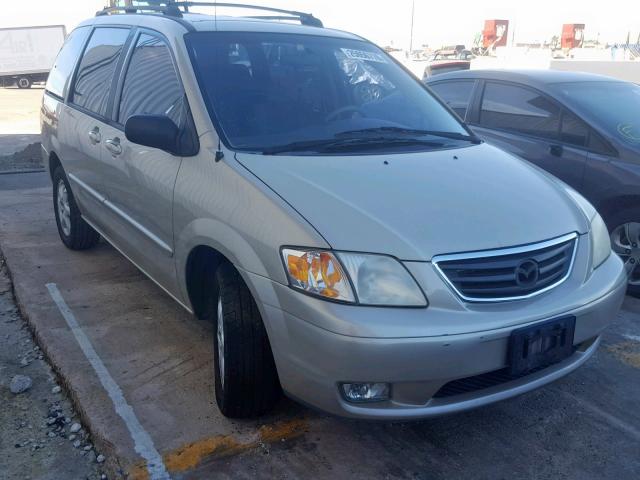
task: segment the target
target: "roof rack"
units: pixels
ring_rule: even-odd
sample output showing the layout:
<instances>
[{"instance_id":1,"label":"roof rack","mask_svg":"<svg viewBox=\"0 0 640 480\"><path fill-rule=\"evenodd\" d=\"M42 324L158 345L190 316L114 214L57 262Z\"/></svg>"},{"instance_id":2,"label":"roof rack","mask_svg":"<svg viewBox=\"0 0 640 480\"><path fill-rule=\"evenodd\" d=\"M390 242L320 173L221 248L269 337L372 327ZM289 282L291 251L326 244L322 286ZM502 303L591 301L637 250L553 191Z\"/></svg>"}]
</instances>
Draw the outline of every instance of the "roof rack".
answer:
<instances>
[{"instance_id":1,"label":"roof rack","mask_svg":"<svg viewBox=\"0 0 640 480\"><path fill-rule=\"evenodd\" d=\"M245 18L272 20L298 20L302 25L322 28L323 24L321 20L312 15L314 14L276 8L253 5L222 2L178 1L169 0L165 1L151 1L144 5L134 5L107 7L96 13L96 16L101 16L120 13L130 14L141 13L161 13L167 16L176 17L182 17L183 13L188 13L190 7L216 7L233 8L257 10L281 14L283 15L255 16L249 16Z\"/></svg>"},{"instance_id":2,"label":"roof rack","mask_svg":"<svg viewBox=\"0 0 640 480\"><path fill-rule=\"evenodd\" d=\"M96 13L96 16L104 16L112 14L122 13L126 14L145 13L151 12L152 13L162 13L168 16L177 17L182 17L182 13L179 9L174 7L168 1L166 5L157 4L143 5L135 5L106 7Z\"/></svg>"}]
</instances>

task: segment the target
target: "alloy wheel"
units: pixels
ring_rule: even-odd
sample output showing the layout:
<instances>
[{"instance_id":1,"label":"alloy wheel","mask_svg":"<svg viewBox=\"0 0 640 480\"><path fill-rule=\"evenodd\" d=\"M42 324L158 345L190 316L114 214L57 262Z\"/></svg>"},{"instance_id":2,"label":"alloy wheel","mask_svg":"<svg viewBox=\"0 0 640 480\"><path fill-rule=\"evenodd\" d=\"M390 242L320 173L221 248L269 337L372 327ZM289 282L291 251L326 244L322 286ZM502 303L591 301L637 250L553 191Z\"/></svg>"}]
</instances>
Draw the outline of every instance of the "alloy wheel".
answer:
<instances>
[{"instance_id":1,"label":"alloy wheel","mask_svg":"<svg viewBox=\"0 0 640 480\"><path fill-rule=\"evenodd\" d=\"M640 286L640 223L636 222L630 222L617 227L611 234L612 248L622 259L625 263L625 267L629 276L629 285Z\"/></svg>"},{"instance_id":2,"label":"alloy wheel","mask_svg":"<svg viewBox=\"0 0 640 480\"><path fill-rule=\"evenodd\" d=\"M224 353L224 345L225 337L224 330L223 311L221 295L218 300L217 309L217 333L216 331L217 339L218 361L218 367L221 387L224 389L225 372Z\"/></svg>"},{"instance_id":3,"label":"alloy wheel","mask_svg":"<svg viewBox=\"0 0 640 480\"><path fill-rule=\"evenodd\" d=\"M63 232L68 237L71 233L71 223L70 216L71 216L68 192L65 184L63 180L60 180L57 187L57 206L59 222Z\"/></svg>"}]
</instances>

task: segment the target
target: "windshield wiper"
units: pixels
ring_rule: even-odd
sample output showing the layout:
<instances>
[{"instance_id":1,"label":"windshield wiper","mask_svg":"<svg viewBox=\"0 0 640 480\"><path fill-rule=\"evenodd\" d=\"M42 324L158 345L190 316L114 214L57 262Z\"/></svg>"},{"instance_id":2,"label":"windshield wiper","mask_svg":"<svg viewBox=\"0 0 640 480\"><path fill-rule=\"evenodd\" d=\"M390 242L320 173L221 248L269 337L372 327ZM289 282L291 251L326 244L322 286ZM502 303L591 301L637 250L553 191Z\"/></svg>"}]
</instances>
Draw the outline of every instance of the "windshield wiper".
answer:
<instances>
[{"instance_id":1,"label":"windshield wiper","mask_svg":"<svg viewBox=\"0 0 640 480\"><path fill-rule=\"evenodd\" d=\"M270 155L287 152L308 151L327 152L348 150L365 146L383 148L390 145L420 145L432 147L442 147L443 143L410 138L370 137L359 138L327 139L293 142L289 144L264 148L261 152L265 155Z\"/></svg>"},{"instance_id":2,"label":"windshield wiper","mask_svg":"<svg viewBox=\"0 0 640 480\"><path fill-rule=\"evenodd\" d=\"M429 135L458 140L468 141L474 144L481 144L481 139L474 135L468 135L455 132L402 128L400 127L384 126L382 127L378 127L355 130L346 131L338 133L335 137L353 137L353 135L373 133L389 133L407 135Z\"/></svg>"}]
</instances>

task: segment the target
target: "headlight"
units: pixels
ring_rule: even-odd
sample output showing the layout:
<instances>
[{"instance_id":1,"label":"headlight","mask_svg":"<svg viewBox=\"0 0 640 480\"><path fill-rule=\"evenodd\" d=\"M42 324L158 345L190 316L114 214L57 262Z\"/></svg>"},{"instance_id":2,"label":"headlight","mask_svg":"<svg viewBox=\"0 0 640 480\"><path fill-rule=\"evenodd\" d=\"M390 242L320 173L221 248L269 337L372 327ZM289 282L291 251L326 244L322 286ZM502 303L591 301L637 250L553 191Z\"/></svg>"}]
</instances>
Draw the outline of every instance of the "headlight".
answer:
<instances>
[{"instance_id":1,"label":"headlight","mask_svg":"<svg viewBox=\"0 0 640 480\"><path fill-rule=\"evenodd\" d=\"M564 185L566 191L572 198L580 208L588 220L593 219L597 212L590 202L585 199L582 195L570 187L566 185Z\"/></svg>"},{"instance_id":2,"label":"headlight","mask_svg":"<svg viewBox=\"0 0 640 480\"><path fill-rule=\"evenodd\" d=\"M428 306L424 295L411 275L399 261L391 257L380 255L339 252L314 251L284 248L282 254L291 286L311 294L330 299L365 305L386 306L421 307Z\"/></svg>"},{"instance_id":3,"label":"headlight","mask_svg":"<svg viewBox=\"0 0 640 480\"><path fill-rule=\"evenodd\" d=\"M611 242L607 226L594 207L580 194L568 186L565 186L566 191L574 200L583 212L586 217L590 222L590 235L593 253L592 258L592 270L594 270L607 260L611 253Z\"/></svg>"},{"instance_id":4,"label":"headlight","mask_svg":"<svg viewBox=\"0 0 640 480\"><path fill-rule=\"evenodd\" d=\"M590 233L593 253L592 260L592 269L596 269L607 260L611 253L611 242L607 226L599 214L595 212L595 215L591 221L591 229Z\"/></svg>"},{"instance_id":5,"label":"headlight","mask_svg":"<svg viewBox=\"0 0 640 480\"><path fill-rule=\"evenodd\" d=\"M339 262L332 252L324 251L307 251L292 249L283 249L282 254L291 286L311 294L326 298L348 302L356 302L349 282Z\"/></svg>"},{"instance_id":6,"label":"headlight","mask_svg":"<svg viewBox=\"0 0 640 480\"><path fill-rule=\"evenodd\" d=\"M425 297L416 282L403 265L397 260L391 257L380 255L349 253L337 253L339 258L344 266L353 283L359 303L369 305L406 306L422 307L428 305Z\"/></svg>"}]
</instances>

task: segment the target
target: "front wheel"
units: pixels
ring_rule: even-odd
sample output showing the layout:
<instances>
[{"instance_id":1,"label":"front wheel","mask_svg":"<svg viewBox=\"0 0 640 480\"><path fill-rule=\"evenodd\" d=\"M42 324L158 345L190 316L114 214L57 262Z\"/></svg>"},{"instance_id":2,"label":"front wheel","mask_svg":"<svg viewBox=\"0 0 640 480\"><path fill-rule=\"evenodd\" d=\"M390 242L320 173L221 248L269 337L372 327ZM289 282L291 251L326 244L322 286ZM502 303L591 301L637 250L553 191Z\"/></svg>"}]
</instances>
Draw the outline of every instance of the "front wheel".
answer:
<instances>
[{"instance_id":1,"label":"front wheel","mask_svg":"<svg viewBox=\"0 0 640 480\"><path fill-rule=\"evenodd\" d=\"M67 248L74 250L86 250L96 245L100 239L99 235L82 217L63 169L60 166L55 169L53 177L53 199L56 222L60 238Z\"/></svg>"},{"instance_id":2,"label":"front wheel","mask_svg":"<svg viewBox=\"0 0 640 480\"><path fill-rule=\"evenodd\" d=\"M611 233L612 249L623 259L628 275L628 293L636 297L640 297L640 217L635 221L627 221L623 223L619 223L612 229Z\"/></svg>"},{"instance_id":3,"label":"front wheel","mask_svg":"<svg viewBox=\"0 0 640 480\"><path fill-rule=\"evenodd\" d=\"M220 266L216 274L218 293L214 340L215 392L217 404L224 416L232 418L249 418L263 415L273 408L280 395L280 385L267 333L253 296L237 271L231 264L225 263Z\"/></svg>"}]
</instances>

